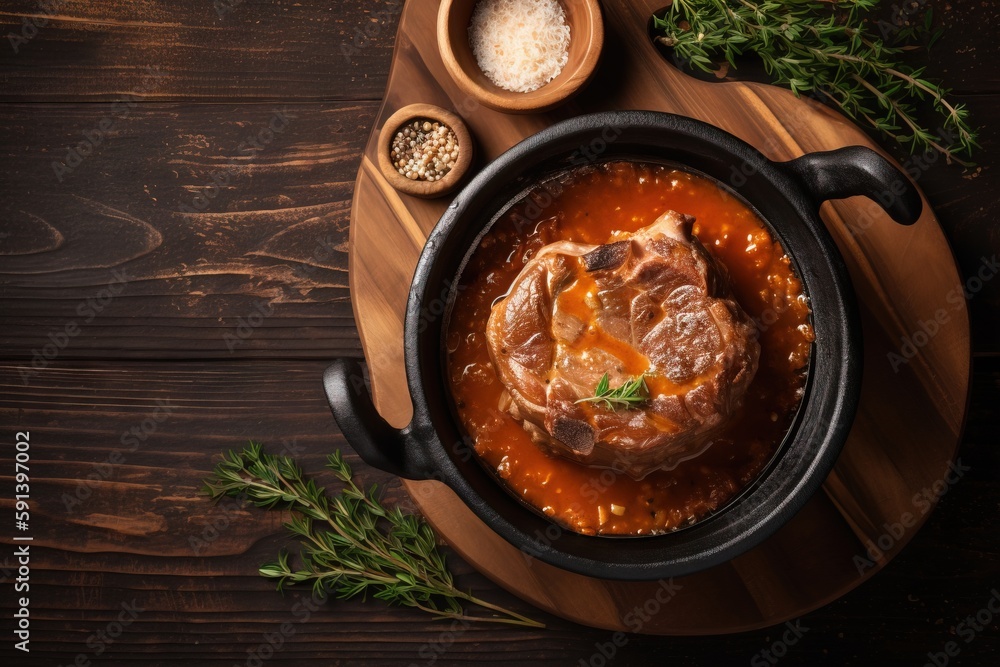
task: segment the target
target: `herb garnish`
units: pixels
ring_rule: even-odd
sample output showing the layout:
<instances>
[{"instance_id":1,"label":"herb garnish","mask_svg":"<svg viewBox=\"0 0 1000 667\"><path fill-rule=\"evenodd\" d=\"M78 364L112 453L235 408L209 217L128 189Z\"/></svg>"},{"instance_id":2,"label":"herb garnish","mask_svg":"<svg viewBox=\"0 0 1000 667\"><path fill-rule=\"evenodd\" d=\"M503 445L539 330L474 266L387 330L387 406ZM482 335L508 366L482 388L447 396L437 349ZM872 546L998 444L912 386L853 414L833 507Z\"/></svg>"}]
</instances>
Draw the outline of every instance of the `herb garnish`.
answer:
<instances>
[{"instance_id":1,"label":"herb garnish","mask_svg":"<svg viewBox=\"0 0 1000 667\"><path fill-rule=\"evenodd\" d=\"M605 373L596 386L593 396L577 400L575 403L591 402L601 404L611 410L616 410L620 407L630 407L648 400L649 392L645 382L645 373L635 378L630 379L616 389L611 389L609 374Z\"/></svg>"},{"instance_id":2,"label":"herb garnish","mask_svg":"<svg viewBox=\"0 0 1000 667\"><path fill-rule=\"evenodd\" d=\"M247 498L261 508L290 510L296 513L284 526L302 543L302 569L292 569L287 552L280 552L277 561L263 565L259 571L262 576L278 580L278 588L310 581L316 593L334 592L341 600L373 592L373 597L387 602L422 609L435 617L536 627L545 625L478 598L457 588L438 548L435 533L420 517L380 505L374 484L366 494L354 482L351 469L337 451L329 455L327 466L345 486L338 495L331 497L312 480L304 480L302 471L291 458L271 455L263 451L261 445L253 442L240 453L232 451L216 467L203 490L215 501L225 496ZM464 613L461 600L498 613L504 617L471 616Z\"/></svg>"},{"instance_id":3,"label":"herb garnish","mask_svg":"<svg viewBox=\"0 0 1000 667\"><path fill-rule=\"evenodd\" d=\"M663 33L657 40L672 49L692 67L707 72L715 72L714 59L724 56L731 67L736 68L736 57L748 51L756 54L775 83L789 87L794 94L811 93L832 104L850 118L870 126L914 151L932 149L964 165L970 164L957 158L956 154L971 155L977 136L968 124L966 107L946 100L950 91L922 77L925 68L913 68L900 62L900 56L907 47L893 45L874 35L865 22L865 15L879 5L879 0L830 0L811 2L780 0L675 0L664 15L654 17L654 27ZM915 117L914 101L929 99L942 124L939 133L932 132ZM912 37L914 30L898 30L897 37Z\"/></svg>"}]
</instances>

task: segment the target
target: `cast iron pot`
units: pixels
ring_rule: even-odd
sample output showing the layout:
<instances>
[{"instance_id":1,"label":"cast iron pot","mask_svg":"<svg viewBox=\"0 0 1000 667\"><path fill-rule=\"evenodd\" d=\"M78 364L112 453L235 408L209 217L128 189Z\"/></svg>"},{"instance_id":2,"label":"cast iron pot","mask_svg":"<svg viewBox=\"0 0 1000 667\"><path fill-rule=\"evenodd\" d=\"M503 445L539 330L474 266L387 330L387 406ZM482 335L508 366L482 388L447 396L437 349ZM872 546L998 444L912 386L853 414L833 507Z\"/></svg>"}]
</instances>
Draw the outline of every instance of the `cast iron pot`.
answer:
<instances>
[{"instance_id":1,"label":"cast iron pot","mask_svg":"<svg viewBox=\"0 0 1000 667\"><path fill-rule=\"evenodd\" d=\"M893 219L902 224L913 224L921 212L921 197L906 177L876 153L861 146L808 155L783 163L771 162L748 144L713 126L688 118L656 112L626 111L594 114L566 120L522 141L491 163L457 195L430 235L416 267L407 305L404 345L408 384L414 410L411 423L401 431L393 428L375 411L357 361L339 360L328 369L323 380L332 410L343 434L366 463L409 480L436 479L445 483L493 530L527 555L575 572L606 579L649 580L688 574L726 561L762 542L803 506L829 473L848 435L858 404L862 369L862 344L859 317L846 265L816 212L823 200L863 194L880 202ZM791 256L811 303L815 333L806 392L794 424L769 467L740 496L710 518L673 533L657 536L618 538L586 536L561 529L508 493L472 453L450 403L443 350L449 310L439 317L441 295L452 296L455 279L488 227L546 174L582 163L620 159L671 163L710 176L736 192L760 214Z\"/></svg>"}]
</instances>

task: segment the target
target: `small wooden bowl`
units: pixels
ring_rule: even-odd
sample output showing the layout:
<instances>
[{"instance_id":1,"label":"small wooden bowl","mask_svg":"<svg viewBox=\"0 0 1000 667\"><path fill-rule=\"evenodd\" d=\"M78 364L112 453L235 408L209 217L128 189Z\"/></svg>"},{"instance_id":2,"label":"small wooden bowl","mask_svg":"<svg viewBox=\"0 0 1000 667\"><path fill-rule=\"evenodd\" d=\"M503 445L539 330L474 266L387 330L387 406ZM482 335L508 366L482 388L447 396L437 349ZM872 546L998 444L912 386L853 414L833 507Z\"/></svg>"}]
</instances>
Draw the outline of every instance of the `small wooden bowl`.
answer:
<instances>
[{"instance_id":1,"label":"small wooden bowl","mask_svg":"<svg viewBox=\"0 0 1000 667\"><path fill-rule=\"evenodd\" d=\"M509 113L530 113L547 111L562 103L578 92L594 73L603 46L604 34L603 18L598 0L559 0L564 7L571 32L567 64L555 79L535 91L524 93L507 91L494 84L479 67L469 41L469 25L477 0L442 0L438 14L437 27L438 49L448 72L462 91L490 108Z\"/></svg>"},{"instance_id":2,"label":"small wooden bowl","mask_svg":"<svg viewBox=\"0 0 1000 667\"><path fill-rule=\"evenodd\" d=\"M420 198L433 198L445 195L455 189L471 165L474 149L471 135L465 123L456 115L438 106L428 104L418 103L409 105L398 110L387 119L379 133L377 153L380 170L391 186L401 192ZM392 139L400 129L415 120L425 120L442 123L453 130L458 140L459 152L455 165L438 181L411 180L398 173L391 159Z\"/></svg>"}]
</instances>

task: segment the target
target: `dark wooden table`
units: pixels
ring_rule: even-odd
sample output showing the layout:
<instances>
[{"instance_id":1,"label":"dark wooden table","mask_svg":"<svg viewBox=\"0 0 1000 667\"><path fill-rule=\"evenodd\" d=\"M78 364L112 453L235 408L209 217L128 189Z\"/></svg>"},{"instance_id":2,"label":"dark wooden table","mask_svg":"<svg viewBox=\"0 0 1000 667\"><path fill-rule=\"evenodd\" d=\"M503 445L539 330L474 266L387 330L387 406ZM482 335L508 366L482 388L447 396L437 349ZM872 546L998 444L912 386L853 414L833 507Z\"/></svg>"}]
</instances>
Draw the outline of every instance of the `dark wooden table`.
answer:
<instances>
[{"instance_id":1,"label":"dark wooden table","mask_svg":"<svg viewBox=\"0 0 1000 667\"><path fill-rule=\"evenodd\" d=\"M348 217L354 178L386 79L401 3L357 0L45 0L6 0L1 4L0 85L0 449L0 588L3 664L193 664L197 665L276 664L604 664L599 651L611 635L547 616L501 591L454 556L449 559L462 584L482 596L547 621L545 631L476 626L459 633L412 610L359 601L329 603L305 615L297 591L279 595L255 570L285 543L278 515L206 502L197 489L221 452L254 438L297 455L306 470L320 472L325 454L340 446L365 481L384 485L388 502L409 503L396 480L363 466L344 444L326 407L319 380L329 359L361 355L347 284ZM783 664L923 664L953 641L960 652L951 664L984 665L1000 661L1000 617L991 615L970 638L962 619L981 612L1000 586L1000 459L996 433L1000 377L1000 280L985 280L971 297L975 358L974 389L960 461L971 469L944 497L927 525L885 571L847 596L801 619L802 639L765 657L785 628L712 638L629 637L607 664L771 664L780 653ZM945 78L982 128L980 170L935 163L919 180L943 223L963 272L971 280L1000 249L997 160L1000 89L996 28L1000 15L993 3L927 1L946 34L925 59L931 75ZM16 432L30 431L30 530L23 534L13 527ZM21 595L30 597L30 655L15 650L11 616ZM15 535L30 535L30 593L16 593Z\"/></svg>"}]
</instances>

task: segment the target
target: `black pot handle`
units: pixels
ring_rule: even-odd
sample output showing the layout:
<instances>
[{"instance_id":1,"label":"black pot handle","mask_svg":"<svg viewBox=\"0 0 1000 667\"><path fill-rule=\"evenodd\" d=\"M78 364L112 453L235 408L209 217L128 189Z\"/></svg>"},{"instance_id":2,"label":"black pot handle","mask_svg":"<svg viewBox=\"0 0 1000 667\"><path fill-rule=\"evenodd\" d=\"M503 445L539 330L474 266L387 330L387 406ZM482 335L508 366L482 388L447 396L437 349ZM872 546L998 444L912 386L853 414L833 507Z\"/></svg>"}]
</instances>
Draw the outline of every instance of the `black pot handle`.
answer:
<instances>
[{"instance_id":1,"label":"black pot handle","mask_svg":"<svg viewBox=\"0 0 1000 667\"><path fill-rule=\"evenodd\" d=\"M424 449L414 436L412 424L401 430L395 429L382 418L373 403L365 383L361 366L356 359L338 359L324 372L324 387L334 418L347 441L365 462L374 467L406 479L418 480L431 478L432 469L424 454Z\"/></svg>"},{"instance_id":2,"label":"black pot handle","mask_svg":"<svg viewBox=\"0 0 1000 667\"><path fill-rule=\"evenodd\" d=\"M922 200L915 186L901 171L873 150L858 145L830 151L810 153L780 165L796 175L818 201L864 195L877 202L898 224L911 225L917 221L922 211Z\"/></svg>"}]
</instances>

